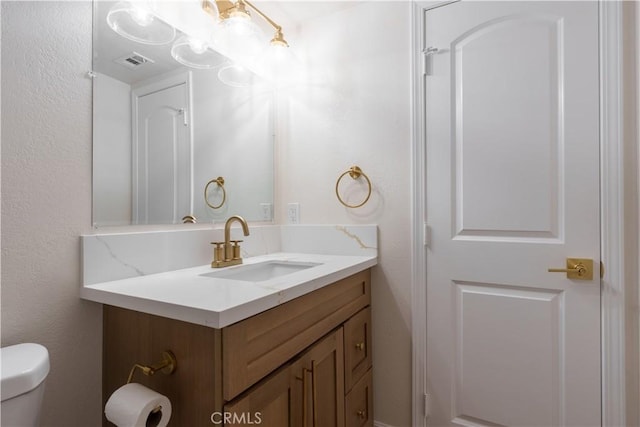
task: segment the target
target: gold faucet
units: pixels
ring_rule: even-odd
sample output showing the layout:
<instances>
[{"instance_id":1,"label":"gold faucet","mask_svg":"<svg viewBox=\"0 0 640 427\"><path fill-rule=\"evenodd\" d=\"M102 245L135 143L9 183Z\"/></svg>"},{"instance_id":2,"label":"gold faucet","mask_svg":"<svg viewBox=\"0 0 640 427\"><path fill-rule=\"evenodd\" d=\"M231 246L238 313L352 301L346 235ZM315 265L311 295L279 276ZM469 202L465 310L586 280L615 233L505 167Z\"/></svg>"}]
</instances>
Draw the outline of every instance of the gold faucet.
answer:
<instances>
[{"instance_id":1,"label":"gold faucet","mask_svg":"<svg viewBox=\"0 0 640 427\"><path fill-rule=\"evenodd\" d=\"M214 252L214 259L211 264L211 268L217 268L241 264L243 262L240 251L240 247L239 243L243 240L230 240L231 224L235 221L240 222L245 236L249 236L249 229L246 221L239 215L229 217L225 224L224 234L225 242L210 242L215 245Z\"/></svg>"}]
</instances>

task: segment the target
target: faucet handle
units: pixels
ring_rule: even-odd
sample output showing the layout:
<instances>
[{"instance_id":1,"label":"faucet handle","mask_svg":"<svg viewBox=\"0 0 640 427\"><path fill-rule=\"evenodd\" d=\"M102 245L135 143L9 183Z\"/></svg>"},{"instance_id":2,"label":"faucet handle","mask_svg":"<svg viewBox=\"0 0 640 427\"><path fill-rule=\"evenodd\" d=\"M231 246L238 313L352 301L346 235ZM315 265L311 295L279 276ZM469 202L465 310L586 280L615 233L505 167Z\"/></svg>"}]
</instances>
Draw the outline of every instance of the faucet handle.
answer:
<instances>
[{"instance_id":1,"label":"faucet handle","mask_svg":"<svg viewBox=\"0 0 640 427\"><path fill-rule=\"evenodd\" d=\"M231 242L233 244L232 249L232 259L236 260L241 259L240 247L239 243L243 241L241 240L230 240L230 244Z\"/></svg>"},{"instance_id":2,"label":"faucet handle","mask_svg":"<svg viewBox=\"0 0 640 427\"><path fill-rule=\"evenodd\" d=\"M214 262L224 260L225 256L224 255L224 242L211 242L212 245L215 245L214 252Z\"/></svg>"}]
</instances>

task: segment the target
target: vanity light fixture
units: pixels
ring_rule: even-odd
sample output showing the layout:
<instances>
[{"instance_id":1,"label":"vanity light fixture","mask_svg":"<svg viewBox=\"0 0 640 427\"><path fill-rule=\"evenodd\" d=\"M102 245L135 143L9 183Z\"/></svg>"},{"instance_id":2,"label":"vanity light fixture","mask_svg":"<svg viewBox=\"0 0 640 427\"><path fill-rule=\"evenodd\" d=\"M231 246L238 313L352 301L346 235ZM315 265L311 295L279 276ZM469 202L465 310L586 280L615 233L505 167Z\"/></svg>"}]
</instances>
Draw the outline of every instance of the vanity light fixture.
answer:
<instances>
[{"instance_id":1,"label":"vanity light fixture","mask_svg":"<svg viewBox=\"0 0 640 427\"><path fill-rule=\"evenodd\" d=\"M116 4L109 12L107 16L107 22L111 29L120 35L135 42L152 45L163 45L171 42L175 38L176 32L175 28L168 24L157 18L142 4L134 2L123 1Z\"/></svg>"},{"instance_id":2,"label":"vanity light fixture","mask_svg":"<svg viewBox=\"0 0 640 427\"><path fill-rule=\"evenodd\" d=\"M220 80L228 85L241 87L252 86L257 75L273 79L286 77L286 70L290 68L292 56L289 51L289 45L284 37L282 27L247 0L202 0L199 6L196 0L190 13L181 8L181 16L191 16L190 20L182 20L182 31L193 22L193 30L175 40L176 28L166 22L172 22L165 9L163 14L153 2L132 0L118 2L108 13L107 22L114 31L124 37L140 43L155 45L167 44L173 41L170 53L174 60L186 66L198 69L209 69L218 68ZM276 31L265 50L265 37L261 29L252 19L251 11L258 15ZM227 57L231 59L231 63L227 62ZM189 0L189 5L195 0Z\"/></svg>"},{"instance_id":3,"label":"vanity light fixture","mask_svg":"<svg viewBox=\"0 0 640 427\"><path fill-rule=\"evenodd\" d=\"M202 9L219 20L219 24L213 40L213 45L224 51L230 52L244 66L234 65L221 69L218 76L226 84L234 86L251 86L249 75L254 71L278 84L289 77L288 71L294 68L295 60L289 49L289 43L284 39L283 28L248 0L203 0ZM275 30L274 34L270 41L267 50L264 46L262 32L256 23L252 21L249 9L257 14Z\"/></svg>"}]
</instances>

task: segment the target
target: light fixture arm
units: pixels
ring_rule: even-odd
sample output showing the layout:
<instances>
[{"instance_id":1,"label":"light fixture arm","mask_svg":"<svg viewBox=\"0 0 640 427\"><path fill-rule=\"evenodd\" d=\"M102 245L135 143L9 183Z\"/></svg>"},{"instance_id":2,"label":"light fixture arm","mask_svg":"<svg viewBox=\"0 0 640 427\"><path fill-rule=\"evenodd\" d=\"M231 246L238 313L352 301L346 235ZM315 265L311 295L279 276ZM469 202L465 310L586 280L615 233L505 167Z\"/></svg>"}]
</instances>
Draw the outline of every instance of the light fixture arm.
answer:
<instances>
[{"instance_id":1,"label":"light fixture arm","mask_svg":"<svg viewBox=\"0 0 640 427\"><path fill-rule=\"evenodd\" d=\"M279 45L288 46L288 44L284 38L281 25L279 25L253 4L247 0L238 0L235 2L228 0L203 0L202 7L207 13L214 14L215 8L211 5L214 1L217 8L217 11L221 17L228 16L229 11L233 9L237 10L238 8L242 10L247 6L261 17L275 29L275 35L271 42Z\"/></svg>"},{"instance_id":2,"label":"light fixture arm","mask_svg":"<svg viewBox=\"0 0 640 427\"><path fill-rule=\"evenodd\" d=\"M244 3L257 13L266 21L272 26L273 26L277 33L282 33L282 27L280 26L271 19L254 5L248 1L246 0L238 0L238 3Z\"/></svg>"}]
</instances>

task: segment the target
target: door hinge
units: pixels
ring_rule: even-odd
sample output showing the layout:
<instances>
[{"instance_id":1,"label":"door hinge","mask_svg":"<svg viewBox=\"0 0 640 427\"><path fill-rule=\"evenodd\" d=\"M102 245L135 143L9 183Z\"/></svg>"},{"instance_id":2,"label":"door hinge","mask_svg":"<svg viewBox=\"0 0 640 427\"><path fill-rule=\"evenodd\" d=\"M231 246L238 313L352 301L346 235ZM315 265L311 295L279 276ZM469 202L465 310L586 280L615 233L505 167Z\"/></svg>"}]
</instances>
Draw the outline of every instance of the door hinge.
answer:
<instances>
[{"instance_id":1,"label":"door hinge","mask_svg":"<svg viewBox=\"0 0 640 427\"><path fill-rule=\"evenodd\" d=\"M603 262L601 260L600 262L600 277L601 279L604 278L605 272L605 267Z\"/></svg>"},{"instance_id":2,"label":"door hinge","mask_svg":"<svg viewBox=\"0 0 640 427\"><path fill-rule=\"evenodd\" d=\"M423 75L430 75L431 73L431 66L430 59L431 55L432 55L438 52L438 48L432 47L433 46L423 49Z\"/></svg>"},{"instance_id":3,"label":"door hinge","mask_svg":"<svg viewBox=\"0 0 640 427\"><path fill-rule=\"evenodd\" d=\"M423 396L424 398L424 417L427 418L429 417L430 409L430 395L425 393Z\"/></svg>"},{"instance_id":4,"label":"door hinge","mask_svg":"<svg viewBox=\"0 0 640 427\"><path fill-rule=\"evenodd\" d=\"M188 126L188 121L187 110L184 108L182 108L177 111L179 115L182 115L183 120L183 124L185 127Z\"/></svg>"},{"instance_id":5,"label":"door hinge","mask_svg":"<svg viewBox=\"0 0 640 427\"><path fill-rule=\"evenodd\" d=\"M429 247L430 245L430 227L425 223L423 223L423 244L425 247Z\"/></svg>"}]
</instances>

